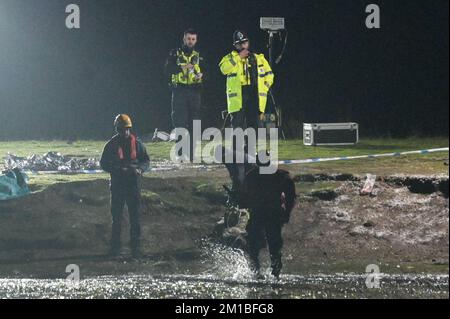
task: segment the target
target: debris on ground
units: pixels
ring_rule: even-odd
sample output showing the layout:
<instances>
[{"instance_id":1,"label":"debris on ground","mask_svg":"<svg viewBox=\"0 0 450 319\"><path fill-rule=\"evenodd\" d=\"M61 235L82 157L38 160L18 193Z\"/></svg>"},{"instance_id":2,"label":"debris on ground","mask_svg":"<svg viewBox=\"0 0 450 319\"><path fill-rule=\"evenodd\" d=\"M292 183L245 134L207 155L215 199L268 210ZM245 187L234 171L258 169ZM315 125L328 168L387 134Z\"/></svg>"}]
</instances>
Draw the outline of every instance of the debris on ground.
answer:
<instances>
[{"instance_id":1,"label":"debris on ground","mask_svg":"<svg viewBox=\"0 0 450 319\"><path fill-rule=\"evenodd\" d=\"M331 201L338 197L338 196L334 190L318 190L320 191L315 191L311 192L311 196L320 200L327 201Z\"/></svg>"},{"instance_id":2,"label":"debris on ground","mask_svg":"<svg viewBox=\"0 0 450 319\"><path fill-rule=\"evenodd\" d=\"M161 131L156 128L153 135L153 141L175 141L176 139L176 137L174 133L169 133L162 131Z\"/></svg>"},{"instance_id":3,"label":"debris on ground","mask_svg":"<svg viewBox=\"0 0 450 319\"><path fill-rule=\"evenodd\" d=\"M25 157L19 157L9 152L5 158L4 165L4 169L11 169L18 168L25 171L38 172L49 172L72 173L81 173L85 172L92 173L97 173L102 171L100 167L99 160L95 158L78 158L67 156L57 152L49 152L41 156L35 154ZM151 171L167 171L186 170L186 169L202 171L207 171L219 169L220 165L207 164L175 163L169 160L160 160L158 161L153 161Z\"/></svg>"},{"instance_id":4,"label":"debris on ground","mask_svg":"<svg viewBox=\"0 0 450 319\"><path fill-rule=\"evenodd\" d=\"M361 195L371 195L373 191L375 184L376 179L376 175L368 174L367 173L367 177L363 187L360 192Z\"/></svg>"},{"instance_id":5,"label":"debris on ground","mask_svg":"<svg viewBox=\"0 0 450 319\"><path fill-rule=\"evenodd\" d=\"M20 157L10 153L7 154L5 161L5 167L8 169L18 168L23 170L36 171L56 171L67 172L83 170L100 170L100 165L98 160L93 158L76 158L62 155L61 153L55 152L49 152L41 156L42 155L33 154L27 157Z\"/></svg>"}]
</instances>

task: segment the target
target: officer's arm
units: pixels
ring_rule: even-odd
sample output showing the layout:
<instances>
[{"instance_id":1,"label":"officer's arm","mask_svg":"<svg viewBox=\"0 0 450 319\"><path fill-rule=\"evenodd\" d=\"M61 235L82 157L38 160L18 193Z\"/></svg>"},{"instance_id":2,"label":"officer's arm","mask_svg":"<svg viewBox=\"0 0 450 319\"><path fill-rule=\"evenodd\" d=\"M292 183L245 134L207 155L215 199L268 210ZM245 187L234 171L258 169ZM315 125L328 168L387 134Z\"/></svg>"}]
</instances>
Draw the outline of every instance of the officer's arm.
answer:
<instances>
[{"instance_id":1,"label":"officer's arm","mask_svg":"<svg viewBox=\"0 0 450 319\"><path fill-rule=\"evenodd\" d=\"M182 71L181 67L177 64L177 57L176 50L172 50L169 54L169 55L166 61L165 68L165 72L168 77L169 77Z\"/></svg>"},{"instance_id":2,"label":"officer's arm","mask_svg":"<svg viewBox=\"0 0 450 319\"><path fill-rule=\"evenodd\" d=\"M138 141L138 155L137 157L138 161L138 165L137 163L138 168L142 173L148 170L150 166L150 159L145 146L141 141Z\"/></svg>"},{"instance_id":3,"label":"officer's arm","mask_svg":"<svg viewBox=\"0 0 450 319\"><path fill-rule=\"evenodd\" d=\"M294 182L289 176L287 176L284 178L286 178L283 189L284 188L286 203L285 212L284 210L285 218L285 223L289 222L291 214L292 211L295 205L296 197L295 183Z\"/></svg>"},{"instance_id":4,"label":"officer's arm","mask_svg":"<svg viewBox=\"0 0 450 319\"><path fill-rule=\"evenodd\" d=\"M238 68L238 63L237 59L230 54L229 54L223 58L219 64L220 69L222 73L222 74L226 75L237 72Z\"/></svg>"},{"instance_id":5,"label":"officer's arm","mask_svg":"<svg viewBox=\"0 0 450 319\"><path fill-rule=\"evenodd\" d=\"M265 79L266 86L269 88L273 85L274 79L274 75L272 69L270 65L264 56L265 55L262 55L263 67L265 71L266 74Z\"/></svg>"},{"instance_id":6,"label":"officer's arm","mask_svg":"<svg viewBox=\"0 0 450 319\"><path fill-rule=\"evenodd\" d=\"M205 82L206 76L207 65L205 64L203 56L201 59L202 65L201 63L201 68L198 64L197 66L199 69L200 73L202 73L202 82Z\"/></svg>"},{"instance_id":7,"label":"officer's arm","mask_svg":"<svg viewBox=\"0 0 450 319\"><path fill-rule=\"evenodd\" d=\"M111 149L111 143L107 143L104 148L101 156L100 163L101 168L105 171L109 173L113 173L114 169L114 165L113 160Z\"/></svg>"}]
</instances>

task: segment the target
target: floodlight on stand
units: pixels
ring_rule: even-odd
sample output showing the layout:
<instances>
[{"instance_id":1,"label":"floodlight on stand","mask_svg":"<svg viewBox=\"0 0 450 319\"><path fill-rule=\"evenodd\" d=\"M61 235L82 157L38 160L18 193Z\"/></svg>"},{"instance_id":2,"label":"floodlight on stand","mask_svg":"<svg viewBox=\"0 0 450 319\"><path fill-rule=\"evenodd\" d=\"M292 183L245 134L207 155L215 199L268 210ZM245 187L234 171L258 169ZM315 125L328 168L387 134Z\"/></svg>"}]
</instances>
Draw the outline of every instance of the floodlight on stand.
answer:
<instances>
[{"instance_id":1,"label":"floodlight on stand","mask_svg":"<svg viewBox=\"0 0 450 319\"><path fill-rule=\"evenodd\" d=\"M281 17L260 17L260 28L268 33L269 37L267 46L268 50L269 64L274 68L274 64L278 64L281 60L285 51L287 42L288 34L285 23L285 18ZM276 123L276 125L281 131L282 136L285 140L285 135L282 126L282 115L281 108L277 105L272 89L269 89L268 95L273 106L272 111L275 115L277 121L268 121L272 123ZM282 41L282 35L284 32L284 37L283 46L281 52L274 62L273 50L274 52L274 35L277 34Z\"/></svg>"},{"instance_id":2,"label":"floodlight on stand","mask_svg":"<svg viewBox=\"0 0 450 319\"><path fill-rule=\"evenodd\" d=\"M263 30L271 32L278 32L284 30L285 30L285 19L281 17L261 17L260 20L260 28Z\"/></svg>"}]
</instances>

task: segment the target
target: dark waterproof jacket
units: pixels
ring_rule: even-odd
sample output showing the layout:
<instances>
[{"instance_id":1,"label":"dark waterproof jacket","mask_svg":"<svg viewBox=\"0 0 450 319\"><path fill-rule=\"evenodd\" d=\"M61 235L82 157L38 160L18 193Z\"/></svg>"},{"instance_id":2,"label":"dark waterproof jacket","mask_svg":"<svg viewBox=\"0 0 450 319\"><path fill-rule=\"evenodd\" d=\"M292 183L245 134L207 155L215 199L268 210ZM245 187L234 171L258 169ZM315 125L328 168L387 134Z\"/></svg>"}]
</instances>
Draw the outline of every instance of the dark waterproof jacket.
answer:
<instances>
[{"instance_id":1,"label":"dark waterproof jacket","mask_svg":"<svg viewBox=\"0 0 450 319\"><path fill-rule=\"evenodd\" d=\"M134 135L127 139L124 139L116 135L105 145L101 158L100 165L102 169L111 174L111 186L118 185L130 185L137 184L139 177L138 171L144 172L149 169L150 159L143 143ZM124 166L130 169L125 172L123 170Z\"/></svg>"},{"instance_id":2,"label":"dark waterproof jacket","mask_svg":"<svg viewBox=\"0 0 450 319\"><path fill-rule=\"evenodd\" d=\"M259 168L255 166L254 168L247 172L244 183L243 189L243 193L241 197L241 205L251 210L254 217L269 220L279 220L283 223L289 223L291 212L294 208L296 197L295 184L287 171L279 169L273 174L259 174Z\"/></svg>"}]
</instances>

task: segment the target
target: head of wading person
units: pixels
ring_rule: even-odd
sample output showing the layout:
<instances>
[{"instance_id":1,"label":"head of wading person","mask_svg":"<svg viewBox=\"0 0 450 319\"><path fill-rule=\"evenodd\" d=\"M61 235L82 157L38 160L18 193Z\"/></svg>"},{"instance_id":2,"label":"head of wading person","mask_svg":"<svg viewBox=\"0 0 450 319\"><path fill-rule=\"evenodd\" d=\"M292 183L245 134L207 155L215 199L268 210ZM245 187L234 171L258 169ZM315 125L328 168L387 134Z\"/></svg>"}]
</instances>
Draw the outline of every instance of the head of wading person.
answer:
<instances>
[{"instance_id":1,"label":"head of wading person","mask_svg":"<svg viewBox=\"0 0 450 319\"><path fill-rule=\"evenodd\" d=\"M132 123L131 119L128 115L124 114L120 114L118 115L117 115L114 121L114 125L116 133L118 134L120 138L124 139L128 139L130 137L131 133Z\"/></svg>"},{"instance_id":2,"label":"head of wading person","mask_svg":"<svg viewBox=\"0 0 450 319\"><path fill-rule=\"evenodd\" d=\"M110 253L111 256L116 256L120 254L121 246L121 227L123 211L126 204L128 208L130 229L130 244L133 257L138 258L142 256L140 238L141 234L140 217L140 182L141 176L149 167L149 158L144 145L135 134L131 132L132 124L130 117L125 114L118 114L114 120L114 126L117 134L112 137L105 146L101 157L100 164L103 170L110 173L111 179L110 183L111 199L112 231Z\"/></svg>"}]
</instances>

